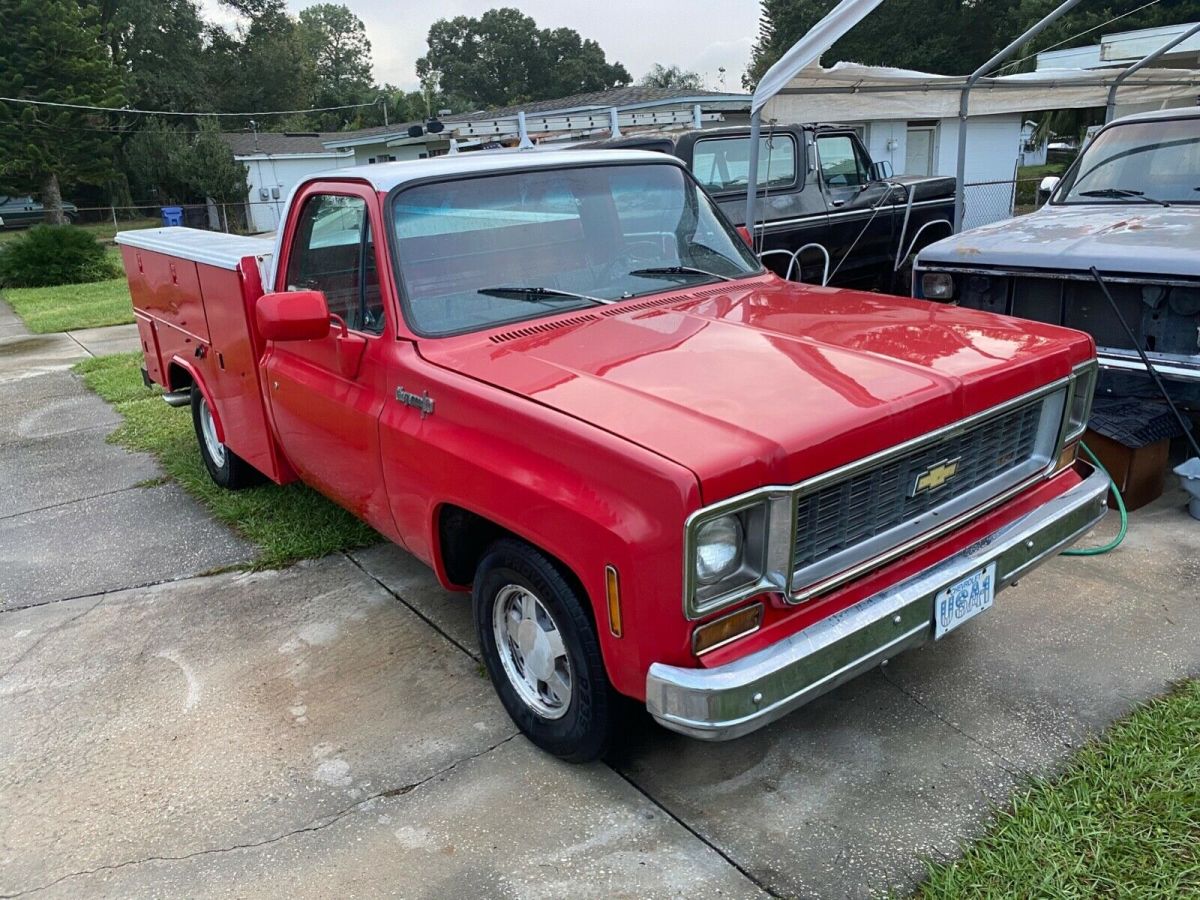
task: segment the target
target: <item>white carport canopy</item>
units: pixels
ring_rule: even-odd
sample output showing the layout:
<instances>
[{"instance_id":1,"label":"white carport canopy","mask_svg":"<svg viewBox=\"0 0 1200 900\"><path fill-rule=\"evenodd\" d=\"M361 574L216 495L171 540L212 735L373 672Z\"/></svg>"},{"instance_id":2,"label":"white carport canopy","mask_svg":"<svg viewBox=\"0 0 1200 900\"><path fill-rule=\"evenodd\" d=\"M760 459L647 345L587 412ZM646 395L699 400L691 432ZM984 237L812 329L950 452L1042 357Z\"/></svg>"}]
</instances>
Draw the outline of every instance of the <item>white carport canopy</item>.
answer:
<instances>
[{"instance_id":1,"label":"white carport canopy","mask_svg":"<svg viewBox=\"0 0 1200 900\"><path fill-rule=\"evenodd\" d=\"M781 122L852 121L867 119L905 119L957 117L959 113L961 92L967 85L967 76L943 76L896 68L867 66L854 63L840 63L828 69L816 64L801 71L763 105L764 118ZM1094 70L1048 70L976 80L970 94L970 116L1105 106L1109 88L1126 67ZM1121 104L1156 104L1183 98L1194 98L1200 90L1200 70L1147 69L1132 74L1122 82L1119 95Z\"/></svg>"}]
</instances>

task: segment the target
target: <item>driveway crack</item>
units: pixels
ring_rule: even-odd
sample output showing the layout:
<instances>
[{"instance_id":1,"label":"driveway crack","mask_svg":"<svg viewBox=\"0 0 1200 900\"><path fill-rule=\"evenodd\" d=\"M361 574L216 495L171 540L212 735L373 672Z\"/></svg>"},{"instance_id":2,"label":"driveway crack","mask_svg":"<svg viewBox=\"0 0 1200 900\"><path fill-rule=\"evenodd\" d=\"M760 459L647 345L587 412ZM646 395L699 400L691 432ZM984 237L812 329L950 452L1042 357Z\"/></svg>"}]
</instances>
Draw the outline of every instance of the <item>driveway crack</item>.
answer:
<instances>
[{"instance_id":1,"label":"driveway crack","mask_svg":"<svg viewBox=\"0 0 1200 900\"><path fill-rule=\"evenodd\" d=\"M36 649L40 646L52 635L77 622L89 614L105 601L107 595L101 594L95 603L78 613L46 630L24 650L20 653L12 663L0 673L0 681L12 673L17 666Z\"/></svg>"},{"instance_id":2,"label":"driveway crack","mask_svg":"<svg viewBox=\"0 0 1200 900\"><path fill-rule=\"evenodd\" d=\"M519 730L481 750L460 759L416 781L374 793L334 813L316 818L304 825L262 840L238 843L227 846L202 849L179 855L155 855L103 865L64 874L46 883L10 894L0 894L0 900L9 900L30 895L58 885L70 879L119 870L154 862L179 862L205 856L255 849L274 844L295 836L324 830L376 800L392 798L405 795L432 781L447 775L459 766L486 755L520 736Z\"/></svg>"},{"instance_id":3,"label":"driveway crack","mask_svg":"<svg viewBox=\"0 0 1200 900\"><path fill-rule=\"evenodd\" d=\"M880 667L879 671L886 682L922 709L931 715L944 725L971 743L993 756L1000 761L1000 767L1015 778L1020 778L1024 775L1016 766L1001 753L961 728L926 703L891 677L885 667Z\"/></svg>"},{"instance_id":4,"label":"driveway crack","mask_svg":"<svg viewBox=\"0 0 1200 900\"><path fill-rule=\"evenodd\" d=\"M363 565L349 552L343 552L343 556L361 571L375 582L396 600L402 604L446 640L452 644L476 662L480 662L480 657L468 647L461 643L422 612L407 601L397 592Z\"/></svg>"},{"instance_id":5,"label":"driveway crack","mask_svg":"<svg viewBox=\"0 0 1200 900\"><path fill-rule=\"evenodd\" d=\"M777 892L767 885L726 851L705 836L652 795L627 774L610 763L605 763L608 767L655 807L730 865L758 889L768 896L777 900L784 900L788 896Z\"/></svg>"}]
</instances>

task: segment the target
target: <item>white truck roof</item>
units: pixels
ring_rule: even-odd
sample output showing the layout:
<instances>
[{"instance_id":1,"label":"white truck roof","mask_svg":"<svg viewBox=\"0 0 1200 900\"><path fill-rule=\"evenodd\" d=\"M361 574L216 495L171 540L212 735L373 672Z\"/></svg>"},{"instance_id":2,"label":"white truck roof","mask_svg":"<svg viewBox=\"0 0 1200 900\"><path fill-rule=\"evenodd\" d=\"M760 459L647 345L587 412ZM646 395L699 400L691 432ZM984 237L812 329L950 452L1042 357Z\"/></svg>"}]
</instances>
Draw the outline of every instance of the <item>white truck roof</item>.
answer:
<instances>
[{"instance_id":1,"label":"white truck roof","mask_svg":"<svg viewBox=\"0 0 1200 900\"><path fill-rule=\"evenodd\" d=\"M113 240L118 244L170 255L229 270L235 270L243 257L253 256L258 258L260 269L266 272L269 267L265 264L273 252L275 243L273 236L258 237L236 235L175 226L123 231L116 234Z\"/></svg>"},{"instance_id":2,"label":"white truck roof","mask_svg":"<svg viewBox=\"0 0 1200 900\"><path fill-rule=\"evenodd\" d=\"M667 154L640 150L529 150L474 151L423 159L328 170L305 178L304 183L321 180L355 180L366 181L379 191L388 191L400 185L431 178L500 172L517 169L544 168L560 168L593 164L609 164L625 162L671 163L682 166L682 162Z\"/></svg>"}]
</instances>

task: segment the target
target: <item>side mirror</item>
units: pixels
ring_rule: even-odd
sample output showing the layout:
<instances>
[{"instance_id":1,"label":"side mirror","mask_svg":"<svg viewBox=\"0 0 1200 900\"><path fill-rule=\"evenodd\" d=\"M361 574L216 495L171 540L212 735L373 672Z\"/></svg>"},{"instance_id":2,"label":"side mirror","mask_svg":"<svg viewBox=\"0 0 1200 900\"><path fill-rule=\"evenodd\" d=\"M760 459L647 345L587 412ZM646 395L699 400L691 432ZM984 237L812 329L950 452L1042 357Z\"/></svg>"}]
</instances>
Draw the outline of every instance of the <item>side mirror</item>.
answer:
<instances>
[{"instance_id":1,"label":"side mirror","mask_svg":"<svg viewBox=\"0 0 1200 900\"><path fill-rule=\"evenodd\" d=\"M885 181L891 179L895 173L892 164L889 160L880 160L872 164L870 172L872 181Z\"/></svg>"},{"instance_id":2,"label":"side mirror","mask_svg":"<svg viewBox=\"0 0 1200 900\"><path fill-rule=\"evenodd\" d=\"M1039 206L1047 202L1050 196L1057 188L1061 180L1061 176L1046 176L1039 183L1037 195L1037 201Z\"/></svg>"},{"instance_id":3,"label":"side mirror","mask_svg":"<svg viewBox=\"0 0 1200 900\"><path fill-rule=\"evenodd\" d=\"M265 340L286 341L315 340L327 337L330 331L330 315L323 291L304 290L263 294L256 303L256 317L259 332Z\"/></svg>"}]
</instances>

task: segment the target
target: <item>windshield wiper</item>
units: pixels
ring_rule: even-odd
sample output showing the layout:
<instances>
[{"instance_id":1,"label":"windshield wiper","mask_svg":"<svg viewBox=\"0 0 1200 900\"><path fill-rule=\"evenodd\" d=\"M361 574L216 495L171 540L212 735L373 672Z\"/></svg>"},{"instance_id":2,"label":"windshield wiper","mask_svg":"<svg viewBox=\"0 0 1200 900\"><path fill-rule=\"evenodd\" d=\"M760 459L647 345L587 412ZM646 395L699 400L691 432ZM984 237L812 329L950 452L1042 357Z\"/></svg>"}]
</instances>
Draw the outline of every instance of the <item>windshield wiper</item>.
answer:
<instances>
[{"instance_id":1,"label":"windshield wiper","mask_svg":"<svg viewBox=\"0 0 1200 900\"><path fill-rule=\"evenodd\" d=\"M569 299L582 300L596 304L610 304L617 301L588 295L540 286L499 286L480 289L476 293L489 296L504 297L511 297L529 302L544 302L559 299Z\"/></svg>"},{"instance_id":2,"label":"windshield wiper","mask_svg":"<svg viewBox=\"0 0 1200 900\"><path fill-rule=\"evenodd\" d=\"M701 276L724 281L733 281L731 277L694 267L676 266L655 267L636 269L627 274L633 276Z\"/></svg>"},{"instance_id":3,"label":"windshield wiper","mask_svg":"<svg viewBox=\"0 0 1200 900\"><path fill-rule=\"evenodd\" d=\"M1078 196L1089 197L1119 199L1130 199L1167 207L1171 206L1168 202L1147 196L1141 191L1117 188L1106 188L1079 192Z\"/></svg>"}]
</instances>

